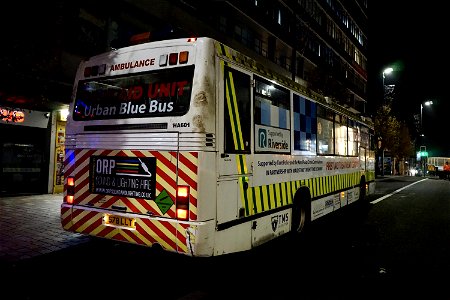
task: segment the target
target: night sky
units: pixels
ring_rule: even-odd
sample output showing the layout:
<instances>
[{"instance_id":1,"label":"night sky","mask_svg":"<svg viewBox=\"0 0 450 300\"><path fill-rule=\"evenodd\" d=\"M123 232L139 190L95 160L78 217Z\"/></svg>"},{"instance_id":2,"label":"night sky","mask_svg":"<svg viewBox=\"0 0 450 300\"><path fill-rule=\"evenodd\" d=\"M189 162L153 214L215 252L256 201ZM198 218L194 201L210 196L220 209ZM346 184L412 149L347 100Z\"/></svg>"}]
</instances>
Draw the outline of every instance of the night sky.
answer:
<instances>
[{"instance_id":1,"label":"night sky","mask_svg":"<svg viewBox=\"0 0 450 300\"><path fill-rule=\"evenodd\" d=\"M448 24L445 17L446 12L441 1L431 0L412 6L414 2L399 2L384 0L369 1L369 67L369 102L373 105L379 104L382 99L382 71L388 67L394 67L394 72L386 76L385 84L395 84L395 93L393 107L398 118L412 123L414 113L420 115L420 104L428 100L432 100L434 105L425 107L422 112L424 137L421 144L426 145L430 156L443 156L450 157L450 137L446 137L447 131L450 127L450 108L448 96L450 65L447 50Z\"/></svg>"}]
</instances>

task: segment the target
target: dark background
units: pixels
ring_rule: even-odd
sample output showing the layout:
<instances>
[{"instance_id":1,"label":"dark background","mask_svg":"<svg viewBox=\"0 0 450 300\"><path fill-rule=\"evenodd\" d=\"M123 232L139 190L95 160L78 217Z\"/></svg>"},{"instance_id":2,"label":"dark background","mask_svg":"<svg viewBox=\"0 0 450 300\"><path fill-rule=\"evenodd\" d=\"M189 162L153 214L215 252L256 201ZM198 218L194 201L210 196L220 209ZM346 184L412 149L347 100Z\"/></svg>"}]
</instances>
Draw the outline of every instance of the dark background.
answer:
<instances>
[{"instance_id":1,"label":"dark background","mask_svg":"<svg viewBox=\"0 0 450 300\"><path fill-rule=\"evenodd\" d=\"M419 144L427 144L430 155L450 157L450 140L445 137L447 112L450 112L450 106L447 96L447 73L450 65L446 54L447 22L447 10L440 1L432 0L420 3L379 0L370 0L368 4L369 9L368 54L368 110L373 115L383 99L382 72L384 68L391 66L396 70L386 77L385 84L395 84L394 110L399 119L403 120L411 127L410 131ZM58 43L63 43L86 57L103 51L101 44L96 42L104 39L97 30L84 31L89 25L79 24L80 20L70 8L72 4L53 1L29 3L26 10L20 2L11 3L12 7L1 14L0 24L4 47L0 47L0 79L12 92L24 90L22 85L26 82L28 91L38 91L46 87L42 94L50 95L70 95L77 59L60 58L60 53L52 53L48 49L58 49ZM88 3L90 8L108 15L117 14L123 9L112 1L99 0L94 2L85 0L79 2ZM420 104L427 100L433 100L434 105L423 109L423 131L426 137L420 138L414 127L414 114L420 115ZM48 59L28 64L29 57L34 55ZM10 74L16 74L17 68L21 69L22 78L15 78ZM33 99L34 103L38 105L47 99ZM58 63L61 59L66 64L62 67ZM47 70L49 79L41 70ZM69 102L69 99L58 99L62 102ZM120 37L128 32L119 32ZM85 47L86 43L95 47ZM43 43L51 47L42 47ZM42 103L45 107L49 103Z\"/></svg>"},{"instance_id":2,"label":"dark background","mask_svg":"<svg viewBox=\"0 0 450 300\"><path fill-rule=\"evenodd\" d=\"M414 122L413 118L414 114L420 115L420 104L428 100L432 100L434 105L424 107L422 113L422 120L424 137L420 138L417 132L409 131L417 137L417 144L426 145L430 156L450 156L450 139L446 137L450 114L450 106L447 99L448 89L448 76L449 64L446 51L446 40L447 32L446 11L440 2L433 0L421 3L405 2L397 2L385 0L378 0L369 2L369 99L371 107L378 105L383 98L382 75L383 70L388 67L394 68L394 72L386 76L384 84L395 84L395 92L393 102L394 112L398 119L403 120L412 126Z\"/></svg>"}]
</instances>

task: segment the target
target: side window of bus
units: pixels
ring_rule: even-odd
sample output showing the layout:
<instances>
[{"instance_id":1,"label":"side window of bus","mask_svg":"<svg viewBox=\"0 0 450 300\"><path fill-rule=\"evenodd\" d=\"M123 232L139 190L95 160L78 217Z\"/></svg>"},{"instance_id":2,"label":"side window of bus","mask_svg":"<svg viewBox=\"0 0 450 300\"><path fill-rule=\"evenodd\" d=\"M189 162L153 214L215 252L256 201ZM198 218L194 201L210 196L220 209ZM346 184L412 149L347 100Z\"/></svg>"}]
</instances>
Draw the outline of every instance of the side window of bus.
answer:
<instances>
[{"instance_id":1,"label":"side window of bus","mask_svg":"<svg viewBox=\"0 0 450 300\"><path fill-rule=\"evenodd\" d=\"M360 160L360 167L365 170L368 168L368 162L370 162L370 160L368 160L370 151L369 152L370 142L369 128L362 124L357 123L358 136L359 136L358 148Z\"/></svg>"},{"instance_id":2,"label":"side window of bus","mask_svg":"<svg viewBox=\"0 0 450 300\"><path fill-rule=\"evenodd\" d=\"M370 129L369 131L370 145L369 143L370 147L370 150L374 151L376 150L378 146L378 142L376 138L375 137L375 133L373 129Z\"/></svg>"},{"instance_id":3,"label":"side window of bus","mask_svg":"<svg viewBox=\"0 0 450 300\"><path fill-rule=\"evenodd\" d=\"M316 108L317 104L301 96L294 94L293 97L293 122L294 126L293 130L294 138L294 150L300 152L305 155L316 155L317 131Z\"/></svg>"},{"instance_id":4,"label":"side window of bus","mask_svg":"<svg viewBox=\"0 0 450 300\"><path fill-rule=\"evenodd\" d=\"M339 114L335 114L335 154L340 155L347 155L347 117Z\"/></svg>"},{"instance_id":5,"label":"side window of bus","mask_svg":"<svg viewBox=\"0 0 450 300\"><path fill-rule=\"evenodd\" d=\"M317 153L324 155L334 154L334 132L333 127L334 113L330 110L320 105L317 105Z\"/></svg>"},{"instance_id":6,"label":"side window of bus","mask_svg":"<svg viewBox=\"0 0 450 300\"><path fill-rule=\"evenodd\" d=\"M348 155L351 156L357 156L358 154L358 145L360 137L356 121L348 119Z\"/></svg>"},{"instance_id":7,"label":"side window of bus","mask_svg":"<svg viewBox=\"0 0 450 300\"><path fill-rule=\"evenodd\" d=\"M225 80L224 88L225 92L224 127L225 132L224 133L225 140L224 141L225 153L250 153L251 124L250 123L251 117L250 76L225 66L224 80Z\"/></svg>"},{"instance_id":8,"label":"side window of bus","mask_svg":"<svg viewBox=\"0 0 450 300\"><path fill-rule=\"evenodd\" d=\"M288 90L274 84L260 77L254 76L255 81L254 98L255 105L254 110L255 136L255 151L260 152L290 153L290 95Z\"/></svg>"},{"instance_id":9,"label":"side window of bus","mask_svg":"<svg viewBox=\"0 0 450 300\"><path fill-rule=\"evenodd\" d=\"M365 149L370 149L370 141L369 128L361 124L359 125L360 137L360 147L367 148Z\"/></svg>"}]
</instances>

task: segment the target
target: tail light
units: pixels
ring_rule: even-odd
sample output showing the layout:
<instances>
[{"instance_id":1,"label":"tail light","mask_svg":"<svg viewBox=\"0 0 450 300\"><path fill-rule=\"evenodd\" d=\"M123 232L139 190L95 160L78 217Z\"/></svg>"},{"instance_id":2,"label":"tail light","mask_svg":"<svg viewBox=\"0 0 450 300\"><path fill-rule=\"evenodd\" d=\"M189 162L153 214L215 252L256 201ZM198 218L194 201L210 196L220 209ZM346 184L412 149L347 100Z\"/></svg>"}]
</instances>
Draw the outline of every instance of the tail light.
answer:
<instances>
[{"instance_id":1,"label":"tail light","mask_svg":"<svg viewBox=\"0 0 450 300\"><path fill-rule=\"evenodd\" d=\"M176 206L176 212L177 218L183 220L187 220L189 217L189 186L179 186L177 187Z\"/></svg>"},{"instance_id":2,"label":"tail light","mask_svg":"<svg viewBox=\"0 0 450 300\"><path fill-rule=\"evenodd\" d=\"M66 193L65 200L68 204L73 204L74 198L75 182L74 177L67 177Z\"/></svg>"},{"instance_id":3,"label":"tail light","mask_svg":"<svg viewBox=\"0 0 450 300\"><path fill-rule=\"evenodd\" d=\"M179 53L179 63L182 64L186 64L188 62L189 52L187 51L183 51Z\"/></svg>"},{"instance_id":4,"label":"tail light","mask_svg":"<svg viewBox=\"0 0 450 300\"><path fill-rule=\"evenodd\" d=\"M176 65L178 62L178 53L170 53L169 56L169 65Z\"/></svg>"},{"instance_id":5,"label":"tail light","mask_svg":"<svg viewBox=\"0 0 450 300\"><path fill-rule=\"evenodd\" d=\"M183 51L179 52L175 52L166 54L161 54L159 58L159 66L162 67L171 66L179 64L187 64L189 60L189 51Z\"/></svg>"}]
</instances>

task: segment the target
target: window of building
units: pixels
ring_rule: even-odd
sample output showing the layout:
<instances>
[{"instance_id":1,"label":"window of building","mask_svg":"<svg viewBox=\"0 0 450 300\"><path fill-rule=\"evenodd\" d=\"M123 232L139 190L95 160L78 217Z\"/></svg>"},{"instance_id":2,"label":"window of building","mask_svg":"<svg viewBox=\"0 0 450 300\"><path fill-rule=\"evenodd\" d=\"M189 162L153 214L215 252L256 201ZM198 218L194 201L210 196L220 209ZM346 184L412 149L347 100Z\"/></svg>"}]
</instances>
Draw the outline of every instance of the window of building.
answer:
<instances>
[{"instance_id":1,"label":"window of building","mask_svg":"<svg viewBox=\"0 0 450 300\"><path fill-rule=\"evenodd\" d=\"M226 33L227 31L227 18L223 16L220 16L219 23L219 30L222 32Z\"/></svg>"},{"instance_id":2,"label":"window of building","mask_svg":"<svg viewBox=\"0 0 450 300\"><path fill-rule=\"evenodd\" d=\"M254 51L259 54L262 55L262 41L260 39L256 38L254 40Z\"/></svg>"}]
</instances>

